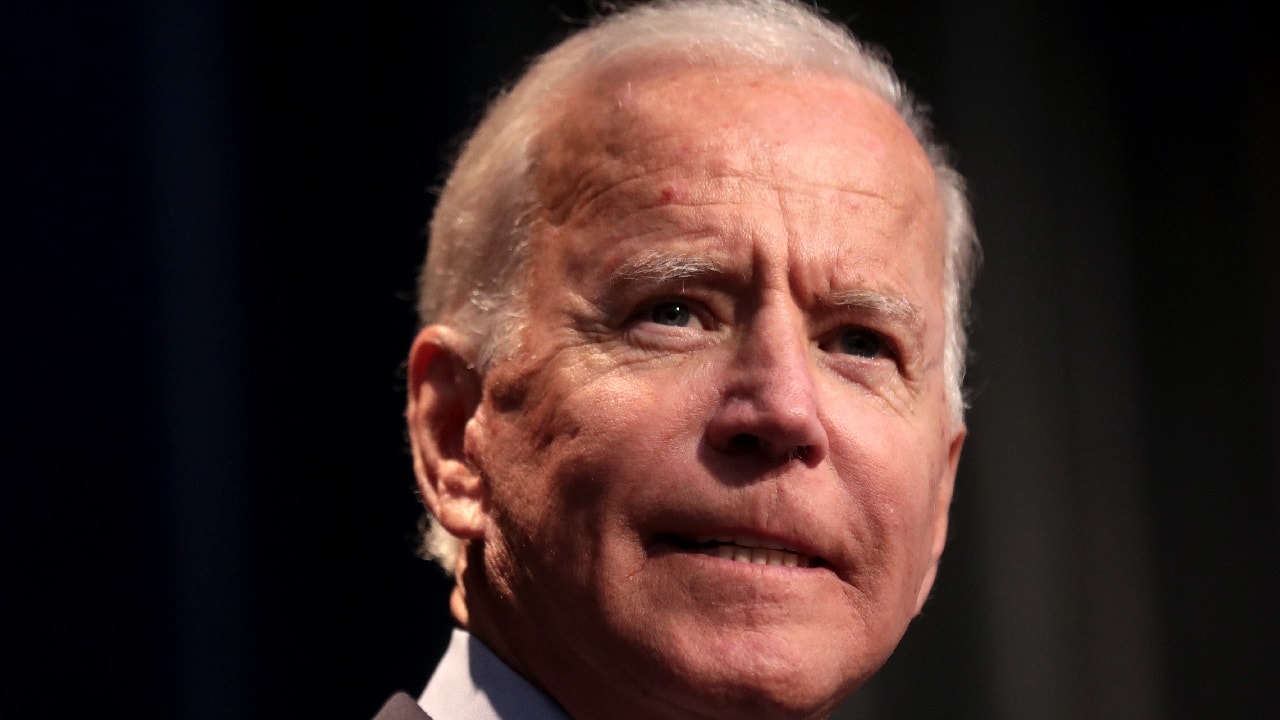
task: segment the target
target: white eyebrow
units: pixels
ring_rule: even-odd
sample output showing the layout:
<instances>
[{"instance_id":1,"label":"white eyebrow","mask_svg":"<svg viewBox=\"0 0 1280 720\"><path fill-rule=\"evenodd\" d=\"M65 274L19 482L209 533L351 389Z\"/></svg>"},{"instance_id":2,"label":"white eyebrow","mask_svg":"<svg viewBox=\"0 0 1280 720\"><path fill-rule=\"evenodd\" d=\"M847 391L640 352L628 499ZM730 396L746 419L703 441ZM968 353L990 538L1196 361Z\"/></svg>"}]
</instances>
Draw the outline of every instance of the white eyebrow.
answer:
<instances>
[{"instance_id":1,"label":"white eyebrow","mask_svg":"<svg viewBox=\"0 0 1280 720\"><path fill-rule=\"evenodd\" d=\"M656 251L632 257L622 262L614 272L613 277L618 280L634 281L641 280L662 284L673 281L723 273L723 268L721 264L705 257L677 256L668 255Z\"/></svg>"},{"instance_id":2,"label":"white eyebrow","mask_svg":"<svg viewBox=\"0 0 1280 720\"><path fill-rule=\"evenodd\" d=\"M834 307L853 308L877 316L906 330L914 342L919 342L923 338L925 324L923 314L916 304L900 296L890 295L875 291L858 289L834 293L827 301Z\"/></svg>"},{"instance_id":3,"label":"white eyebrow","mask_svg":"<svg viewBox=\"0 0 1280 720\"><path fill-rule=\"evenodd\" d=\"M642 281L660 284L709 276L724 275L727 271L721 263L707 257L672 255L652 250L651 252L631 257L621 262L612 274L614 281ZM884 322L897 326L906 333L905 339L912 345L919 345L924 333L924 315L916 304L902 296L864 289L855 289L833 293L823 300L828 307L850 309L879 318Z\"/></svg>"},{"instance_id":4,"label":"white eyebrow","mask_svg":"<svg viewBox=\"0 0 1280 720\"><path fill-rule=\"evenodd\" d=\"M829 300L831 305L839 307L856 307L872 311L877 313L907 321L913 324L919 324L921 317L921 312L915 304L904 298L869 290L858 289L833 293Z\"/></svg>"}]
</instances>

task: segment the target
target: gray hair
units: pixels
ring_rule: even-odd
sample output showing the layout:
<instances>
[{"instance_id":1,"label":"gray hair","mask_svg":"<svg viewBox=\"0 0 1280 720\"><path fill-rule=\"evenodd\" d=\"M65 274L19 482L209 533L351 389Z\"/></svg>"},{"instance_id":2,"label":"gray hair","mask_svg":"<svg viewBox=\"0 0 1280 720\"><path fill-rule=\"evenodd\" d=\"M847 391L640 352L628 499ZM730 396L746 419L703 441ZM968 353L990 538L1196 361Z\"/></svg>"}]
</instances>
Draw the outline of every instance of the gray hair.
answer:
<instances>
[{"instance_id":1,"label":"gray hair","mask_svg":"<svg viewBox=\"0 0 1280 720\"><path fill-rule=\"evenodd\" d=\"M531 177L539 138L552 128L549 119L571 99L577 82L658 58L689 67L744 66L800 74L823 74L847 78L874 93L895 108L925 150L937 178L945 219L946 244L944 302L948 332L943 359L947 398L954 423L962 423L965 405L962 388L967 344L966 325L970 291L980 252L962 179L935 140L925 112L895 75L884 55L856 40L844 26L830 21L795 0L660 0L633 6L601 18L534 60L520 80L493 102L463 148L440 195L431 223L427 259L420 277L419 315L423 324L441 323L465 332L475 344L480 372L515 352L525 317L518 297L528 254L531 221L536 210ZM462 544L431 518L423 549L452 573Z\"/></svg>"}]
</instances>

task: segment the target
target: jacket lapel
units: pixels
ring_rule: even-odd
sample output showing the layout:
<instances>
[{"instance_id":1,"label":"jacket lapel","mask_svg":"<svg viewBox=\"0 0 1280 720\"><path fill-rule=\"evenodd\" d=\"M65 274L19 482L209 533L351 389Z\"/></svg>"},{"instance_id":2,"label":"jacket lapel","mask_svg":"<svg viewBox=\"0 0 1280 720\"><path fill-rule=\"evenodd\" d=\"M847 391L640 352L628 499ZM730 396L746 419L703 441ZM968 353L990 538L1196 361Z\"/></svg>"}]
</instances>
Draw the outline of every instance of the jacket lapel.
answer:
<instances>
[{"instance_id":1,"label":"jacket lapel","mask_svg":"<svg viewBox=\"0 0 1280 720\"><path fill-rule=\"evenodd\" d=\"M405 693L398 692L386 701L373 720L432 720L411 697Z\"/></svg>"}]
</instances>

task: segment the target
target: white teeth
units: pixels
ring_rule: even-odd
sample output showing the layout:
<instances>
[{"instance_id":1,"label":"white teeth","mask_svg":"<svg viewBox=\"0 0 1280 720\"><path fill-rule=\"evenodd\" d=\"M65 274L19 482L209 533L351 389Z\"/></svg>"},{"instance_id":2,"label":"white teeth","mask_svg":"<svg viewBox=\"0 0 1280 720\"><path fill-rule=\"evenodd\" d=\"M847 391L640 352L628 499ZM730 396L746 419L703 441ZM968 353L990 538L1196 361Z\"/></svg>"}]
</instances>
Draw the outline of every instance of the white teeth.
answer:
<instances>
[{"instance_id":1,"label":"white teeth","mask_svg":"<svg viewBox=\"0 0 1280 720\"><path fill-rule=\"evenodd\" d=\"M749 547L716 538L699 542L718 542L722 543L706 549L703 552L714 557L733 561L753 564L792 567L810 567L809 558L786 550L757 546Z\"/></svg>"}]
</instances>

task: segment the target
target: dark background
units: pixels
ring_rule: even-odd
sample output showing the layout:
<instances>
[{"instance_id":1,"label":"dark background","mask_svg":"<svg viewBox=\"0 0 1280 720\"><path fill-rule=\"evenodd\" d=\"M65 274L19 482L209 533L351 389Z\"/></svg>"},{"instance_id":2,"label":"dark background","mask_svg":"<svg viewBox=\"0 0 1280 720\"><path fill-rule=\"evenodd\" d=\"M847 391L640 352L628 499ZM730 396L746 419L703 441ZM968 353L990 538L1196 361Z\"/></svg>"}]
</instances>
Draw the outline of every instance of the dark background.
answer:
<instances>
[{"instance_id":1,"label":"dark background","mask_svg":"<svg viewBox=\"0 0 1280 720\"><path fill-rule=\"evenodd\" d=\"M178 718L369 717L392 689L420 690L448 634L443 573L410 554L418 513L401 425L401 361L415 330L411 296L433 195L455 143L497 85L586 15L585 3L561 0L336 4L194 0L83 4L19 0L0 7L4 132L6 454L4 638L12 697L21 706ZM1197 6L961 0L907 3L872 0L822 3L863 37L888 48L906 81L926 99L970 184L987 259L977 293L973 408L948 549L933 598L897 655L845 711L861 718L1255 718L1280 716L1280 587L1280 243L1280 60L1260 15L1233 1Z\"/></svg>"}]
</instances>

